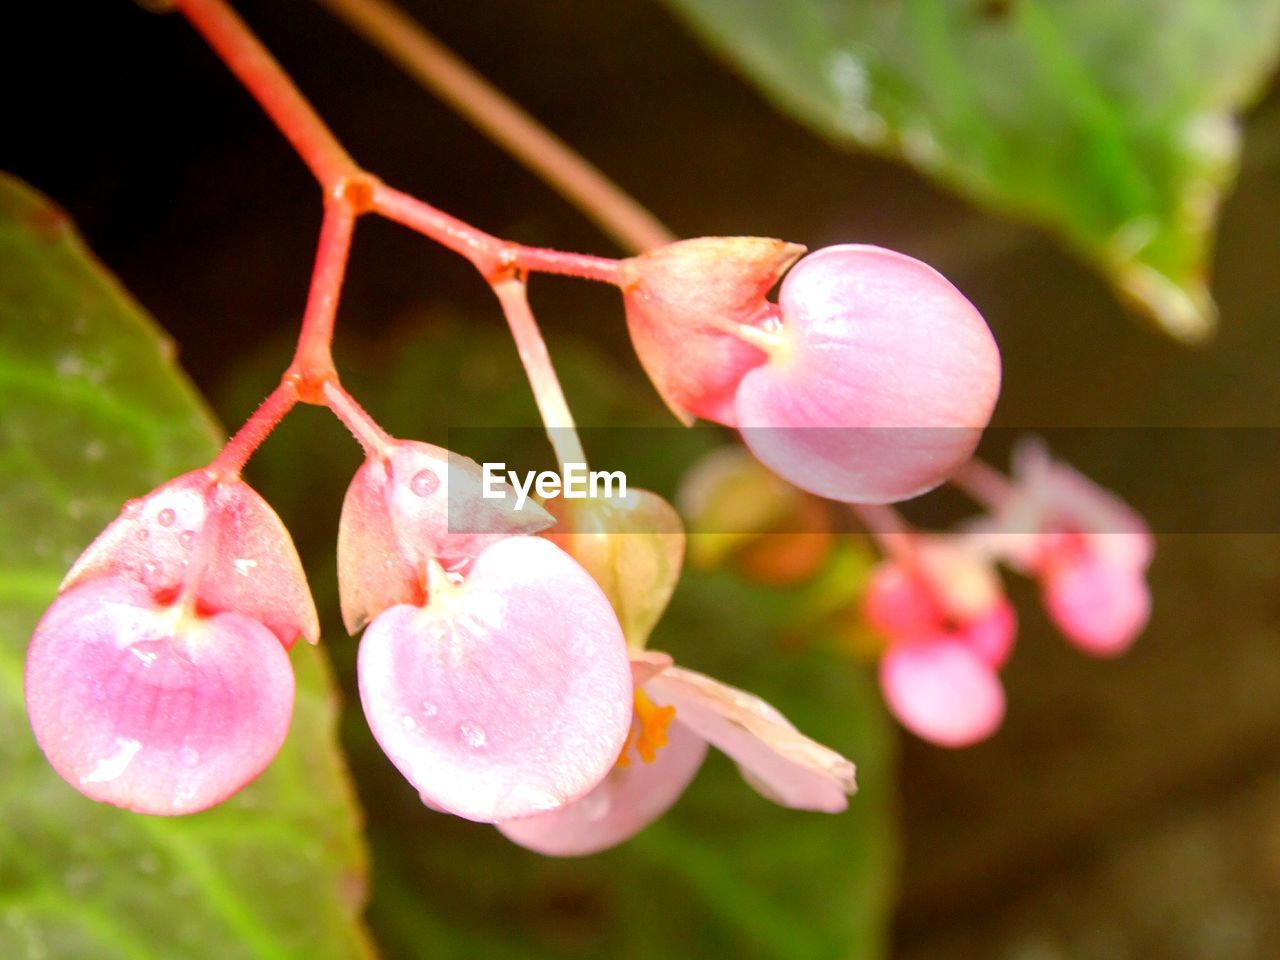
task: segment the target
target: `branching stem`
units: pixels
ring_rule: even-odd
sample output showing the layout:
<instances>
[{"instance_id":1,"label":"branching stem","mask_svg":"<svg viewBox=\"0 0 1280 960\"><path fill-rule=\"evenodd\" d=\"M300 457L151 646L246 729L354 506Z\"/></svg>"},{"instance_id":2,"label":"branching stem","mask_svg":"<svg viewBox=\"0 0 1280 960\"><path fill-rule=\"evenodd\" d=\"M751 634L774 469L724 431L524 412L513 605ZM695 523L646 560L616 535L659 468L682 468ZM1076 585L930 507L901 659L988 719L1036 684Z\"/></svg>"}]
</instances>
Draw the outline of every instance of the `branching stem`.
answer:
<instances>
[{"instance_id":1,"label":"branching stem","mask_svg":"<svg viewBox=\"0 0 1280 960\"><path fill-rule=\"evenodd\" d=\"M332 356L335 319L357 218L370 211L402 224L468 259L494 289L503 307L553 445L561 462L586 462L576 429L527 299L524 277L530 272L551 273L615 284L621 282L618 260L526 246L503 240L381 182L353 159L275 59L224 0L175 0L175 6L194 26L282 132L321 185L326 203L311 283L294 359L280 383L216 458L210 469L228 477L237 476L251 455L298 401L327 406L346 424L370 456L382 456L392 440L341 386ZM439 45L394 8L380 3L334 2L330 8L417 67L415 75L434 78L434 88L585 209L594 210L623 243L638 248L665 242L670 234L642 208Z\"/></svg>"}]
</instances>

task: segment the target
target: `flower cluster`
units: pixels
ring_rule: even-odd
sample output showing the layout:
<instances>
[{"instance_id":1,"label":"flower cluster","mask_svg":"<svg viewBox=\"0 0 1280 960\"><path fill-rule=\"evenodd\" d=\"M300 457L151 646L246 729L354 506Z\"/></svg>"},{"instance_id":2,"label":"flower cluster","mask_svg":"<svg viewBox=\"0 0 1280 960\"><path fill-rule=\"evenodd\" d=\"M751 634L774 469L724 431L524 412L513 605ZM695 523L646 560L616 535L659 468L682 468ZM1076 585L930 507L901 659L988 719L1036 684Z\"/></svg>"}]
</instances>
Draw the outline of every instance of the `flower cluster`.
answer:
<instances>
[{"instance_id":1,"label":"flower cluster","mask_svg":"<svg viewBox=\"0 0 1280 960\"><path fill-rule=\"evenodd\" d=\"M298 402L327 406L348 427L367 453L343 503L337 547L342 614L349 632L359 633L358 681L361 704L377 742L427 806L491 824L522 845L553 854L584 854L624 840L669 807L698 769L709 743L736 760L750 785L778 804L837 812L855 788L853 763L799 733L778 711L751 695L679 666L645 646L681 571L685 536L672 508L654 494L633 490L625 502L515 504L483 496L480 465L436 446L389 436L342 387L331 351L335 318L356 222L369 213L401 223L469 259L500 301L560 464L587 462L526 296L530 273L556 273L616 285L639 358L662 396L682 420L703 417L736 429L760 463L809 493L850 503L885 504L941 484L971 456L1000 390L1000 358L992 335L974 307L937 272L908 256L869 246L835 246L798 260L802 247L766 238L704 238L664 244L622 261L523 246L496 238L382 182L354 162L268 53L222 0L186 0L179 7L287 135L324 189L325 213L297 350L279 385L212 463L132 501L77 561L31 639L24 690L33 733L54 768L74 787L93 799L149 814L187 814L219 803L268 766L287 735L295 687L287 652L299 637L317 642L318 620L294 546L276 514L239 476L248 458ZM939 556L881 578L879 612L885 626L906 631L885 672L910 699L915 676L947 676L953 660L981 678L1008 652L1001 623L988 623L984 590L949 590L930 607L935 571L955 564ZM1116 640L1082 613L1111 567L1069 523L1053 545L1018 551L1016 562L1044 578L1056 610L1101 648ZM934 702L922 714L935 726L946 711Z\"/></svg>"},{"instance_id":2,"label":"flower cluster","mask_svg":"<svg viewBox=\"0 0 1280 960\"><path fill-rule=\"evenodd\" d=\"M975 461L957 477L959 483L986 503L990 512L956 535L907 535L874 572L862 601L866 620L889 643L880 661L880 678L886 701L903 725L925 739L946 746L964 746L986 738L1000 725L1006 704L997 673L1012 651L1017 620L994 571L997 561L1038 580L1046 612L1069 641L1086 653L1110 657L1124 652L1144 629L1150 613L1150 594L1145 575L1153 555L1153 539L1144 521L1132 508L1067 465L1050 459L1042 443L1027 441L1016 450L1012 480Z\"/></svg>"}]
</instances>

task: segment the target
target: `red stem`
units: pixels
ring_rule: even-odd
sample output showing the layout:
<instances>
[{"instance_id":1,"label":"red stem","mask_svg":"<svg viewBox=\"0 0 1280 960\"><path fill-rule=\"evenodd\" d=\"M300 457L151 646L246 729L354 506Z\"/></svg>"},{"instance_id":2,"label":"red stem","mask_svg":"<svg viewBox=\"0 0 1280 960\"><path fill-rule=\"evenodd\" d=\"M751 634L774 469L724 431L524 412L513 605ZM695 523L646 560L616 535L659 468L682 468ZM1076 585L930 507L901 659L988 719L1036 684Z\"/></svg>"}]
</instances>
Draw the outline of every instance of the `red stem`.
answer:
<instances>
[{"instance_id":1,"label":"red stem","mask_svg":"<svg viewBox=\"0 0 1280 960\"><path fill-rule=\"evenodd\" d=\"M232 72L259 103L327 191L334 189L343 179L359 176L361 170L268 51L233 10L220 0L176 0L176 6L200 33Z\"/></svg>"},{"instance_id":2,"label":"red stem","mask_svg":"<svg viewBox=\"0 0 1280 960\"><path fill-rule=\"evenodd\" d=\"M337 378L331 351L335 318L345 274L357 213L346 194L330 197L323 219L309 293L295 355L288 374L297 380L301 399L311 403L325 403L320 389L324 383Z\"/></svg>"},{"instance_id":3,"label":"red stem","mask_svg":"<svg viewBox=\"0 0 1280 960\"><path fill-rule=\"evenodd\" d=\"M399 9L384 0L318 0L324 6L505 149L588 216L624 248L636 253L668 243L675 237L648 211L595 167L508 98Z\"/></svg>"},{"instance_id":4,"label":"red stem","mask_svg":"<svg viewBox=\"0 0 1280 960\"><path fill-rule=\"evenodd\" d=\"M327 405L348 426L370 456L383 455L391 439L340 385L332 356L334 324L356 219L371 210L409 227L469 259L495 289L505 310L556 452L584 461L574 425L525 295L524 271L540 271L617 284L619 278L618 261L508 243L449 215L431 205L381 183L356 163L264 46L224 0L175 0L175 4L258 102L314 174L325 192L325 211L310 288L294 358L281 383L216 458L210 469L229 477L237 476L249 457L297 402Z\"/></svg>"},{"instance_id":5,"label":"red stem","mask_svg":"<svg viewBox=\"0 0 1280 960\"><path fill-rule=\"evenodd\" d=\"M296 382L287 377L267 397L239 430L228 442L208 468L222 479L233 479L238 477L248 459L300 399Z\"/></svg>"}]
</instances>

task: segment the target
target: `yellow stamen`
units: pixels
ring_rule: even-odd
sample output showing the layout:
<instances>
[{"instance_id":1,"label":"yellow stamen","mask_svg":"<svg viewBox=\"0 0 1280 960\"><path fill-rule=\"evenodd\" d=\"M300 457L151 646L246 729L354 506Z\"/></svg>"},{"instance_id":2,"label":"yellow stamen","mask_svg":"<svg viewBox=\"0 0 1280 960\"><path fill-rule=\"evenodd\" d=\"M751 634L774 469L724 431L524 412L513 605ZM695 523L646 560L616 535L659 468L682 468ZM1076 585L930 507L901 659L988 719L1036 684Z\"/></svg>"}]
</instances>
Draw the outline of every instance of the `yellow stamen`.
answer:
<instances>
[{"instance_id":1,"label":"yellow stamen","mask_svg":"<svg viewBox=\"0 0 1280 960\"><path fill-rule=\"evenodd\" d=\"M642 690L636 690L634 694L634 723L620 759L620 765L626 766L627 750L633 743L642 760L646 763L653 763L659 750L668 744L667 730L676 713L674 706L659 706L654 704Z\"/></svg>"}]
</instances>

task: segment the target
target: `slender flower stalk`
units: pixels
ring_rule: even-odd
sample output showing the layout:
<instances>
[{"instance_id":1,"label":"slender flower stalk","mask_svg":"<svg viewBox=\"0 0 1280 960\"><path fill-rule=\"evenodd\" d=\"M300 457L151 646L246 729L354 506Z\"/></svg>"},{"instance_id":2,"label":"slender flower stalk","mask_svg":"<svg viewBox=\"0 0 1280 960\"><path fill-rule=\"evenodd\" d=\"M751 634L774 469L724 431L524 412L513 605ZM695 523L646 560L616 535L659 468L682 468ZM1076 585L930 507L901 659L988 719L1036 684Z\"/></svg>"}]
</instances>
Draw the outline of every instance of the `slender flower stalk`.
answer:
<instances>
[{"instance_id":1,"label":"slender flower stalk","mask_svg":"<svg viewBox=\"0 0 1280 960\"><path fill-rule=\"evenodd\" d=\"M884 552L895 559L902 561L909 560L915 551L915 534L908 523L896 509L887 505L861 504L850 504L850 510Z\"/></svg>"},{"instance_id":2,"label":"slender flower stalk","mask_svg":"<svg viewBox=\"0 0 1280 960\"><path fill-rule=\"evenodd\" d=\"M370 458L384 459L393 440L362 407L335 379L324 384L323 389L324 403L351 432Z\"/></svg>"},{"instance_id":3,"label":"slender flower stalk","mask_svg":"<svg viewBox=\"0 0 1280 960\"><path fill-rule=\"evenodd\" d=\"M210 466L210 471L227 479L238 477L246 462L299 400L296 383L286 377L267 397L245 423L227 443Z\"/></svg>"},{"instance_id":4,"label":"slender flower stalk","mask_svg":"<svg viewBox=\"0 0 1280 960\"><path fill-rule=\"evenodd\" d=\"M523 279L513 275L492 285L507 319L549 438L561 466L571 463L586 464L586 458L575 423L550 359L546 346L528 303L526 285Z\"/></svg>"}]
</instances>

